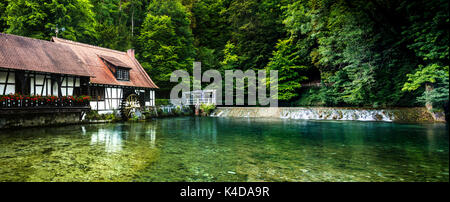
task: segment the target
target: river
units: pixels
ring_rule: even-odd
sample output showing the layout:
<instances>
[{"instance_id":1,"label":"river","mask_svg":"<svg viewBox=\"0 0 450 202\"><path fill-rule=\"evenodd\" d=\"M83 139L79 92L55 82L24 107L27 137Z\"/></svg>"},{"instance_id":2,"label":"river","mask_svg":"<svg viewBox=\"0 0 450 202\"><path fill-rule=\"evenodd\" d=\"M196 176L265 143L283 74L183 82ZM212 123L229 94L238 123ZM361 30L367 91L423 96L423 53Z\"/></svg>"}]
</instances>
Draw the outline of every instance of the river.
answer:
<instances>
[{"instance_id":1,"label":"river","mask_svg":"<svg viewBox=\"0 0 450 202\"><path fill-rule=\"evenodd\" d=\"M155 181L159 182L174 181L199 181L203 182L216 181L250 181L254 182L267 181L387 181L449 181L449 149L448 124L405 124L382 122L300 120L267 118L187 117L159 119L147 122L100 124L6 130L0 131L0 181Z\"/></svg>"}]
</instances>

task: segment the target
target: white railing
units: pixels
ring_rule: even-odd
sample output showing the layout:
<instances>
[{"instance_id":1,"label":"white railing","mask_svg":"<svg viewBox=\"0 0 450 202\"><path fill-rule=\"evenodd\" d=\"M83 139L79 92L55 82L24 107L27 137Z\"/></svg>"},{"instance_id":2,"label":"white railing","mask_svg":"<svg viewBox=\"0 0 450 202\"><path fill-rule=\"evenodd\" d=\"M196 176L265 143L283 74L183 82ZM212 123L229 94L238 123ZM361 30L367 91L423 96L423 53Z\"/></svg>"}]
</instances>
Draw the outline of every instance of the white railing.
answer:
<instances>
[{"instance_id":1,"label":"white railing","mask_svg":"<svg viewBox=\"0 0 450 202\"><path fill-rule=\"evenodd\" d=\"M195 98L193 99L170 99L170 103L173 105L193 105L210 104L216 104L216 100L213 98Z\"/></svg>"},{"instance_id":2,"label":"white railing","mask_svg":"<svg viewBox=\"0 0 450 202\"><path fill-rule=\"evenodd\" d=\"M187 99L184 101L188 104L186 105L192 105L209 104L215 104L215 99L211 98L198 98L194 99Z\"/></svg>"}]
</instances>

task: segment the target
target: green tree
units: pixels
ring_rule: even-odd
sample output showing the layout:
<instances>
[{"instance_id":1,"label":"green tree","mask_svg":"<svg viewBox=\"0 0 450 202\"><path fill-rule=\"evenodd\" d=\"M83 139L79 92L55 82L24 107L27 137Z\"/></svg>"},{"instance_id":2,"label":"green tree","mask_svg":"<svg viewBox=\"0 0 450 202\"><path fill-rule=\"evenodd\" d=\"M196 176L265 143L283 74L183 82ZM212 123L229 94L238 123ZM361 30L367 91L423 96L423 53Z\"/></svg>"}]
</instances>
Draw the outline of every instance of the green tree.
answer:
<instances>
[{"instance_id":1,"label":"green tree","mask_svg":"<svg viewBox=\"0 0 450 202\"><path fill-rule=\"evenodd\" d=\"M312 31L311 20L307 10L308 9L302 1L298 1L283 8L285 9L284 14L285 18L283 22L289 35L287 39L280 40L277 45L272 57L266 68L268 70L278 70L278 86L278 92L279 90L278 99L282 101L289 101L299 96L301 84L300 83L308 79L308 70L315 68L312 64L310 53L315 46L315 41L313 36L311 35Z\"/></svg>"},{"instance_id":2,"label":"green tree","mask_svg":"<svg viewBox=\"0 0 450 202\"><path fill-rule=\"evenodd\" d=\"M136 41L140 27L147 14L147 1L135 0L130 0L126 1L122 0L90 0L94 6L95 16L97 22L96 31L98 34L98 38L96 44L100 46L123 51L133 47Z\"/></svg>"},{"instance_id":3,"label":"green tree","mask_svg":"<svg viewBox=\"0 0 450 202\"><path fill-rule=\"evenodd\" d=\"M8 27L6 31L8 33L48 40L51 36L55 36L55 32L51 29L59 28L63 28L66 30L59 33L59 37L88 43L93 41L96 37L95 27L96 23L92 10L92 5L89 0L61 0L57 1L53 0L18 0L16 1L9 1L5 14Z\"/></svg>"},{"instance_id":4,"label":"green tree","mask_svg":"<svg viewBox=\"0 0 450 202\"><path fill-rule=\"evenodd\" d=\"M222 70L232 70L238 68L239 62L243 59L239 57L237 54L236 46L232 43L230 41L225 45L224 54L224 58L222 62L221 60Z\"/></svg>"},{"instance_id":5,"label":"green tree","mask_svg":"<svg viewBox=\"0 0 450 202\"><path fill-rule=\"evenodd\" d=\"M301 64L306 64L297 60L301 60L304 58L299 58L303 55L298 54L298 50L295 44L292 44L292 38L286 40L280 41L276 47L277 49L267 67L268 70L278 70L278 99L284 101L288 101L298 96L298 90L301 86L300 82L305 80L308 78L300 73L301 71L309 67Z\"/></svg>"},{"instance_id":6,"label":"green tree","mask_svg":"<svg viewBox=\"0 0 450 202\"><path fill-rule=\"evenodd\" d=\"M273 0L233 0L227 10L229 22L232 30L231 33L231 42L236 44L236 49L238 54L242 59L238 67L243 70L252 69L262 69L266 66L278 40L285 37L285 33L281 16L282 12L281 7L286 4L285 1Z\"/></svg>"},{"instance_id":7,"label":"green tree","mask_svg":"<svg viewBox=\"0 0 450 202\"><path fill-rule=\"evenodd\" d=\"M411 67L415 65L415 61L402 38L400 29L404 23L401 12L396 12L400 5L401 1L392 1L388 3L381 1L348 1L330 0L318 1L311 0L295 2L306 9L296 11L295 9L287 16L286 20L292 22L293 28L302 29L311 29L309 36L316 41L312 46L310 53L312 64L320 70L324 90L319 91L323 94L324 102L328 105L377 106L390 106L405 103L411 103L411 97L402 91L402 85L407 79L405 75L411 72ZM301 16L307 16L310 23L301 22L295 23L297 19L305 18Z\"/></svg>"},{"instance_id":8,"label":"green tree","mask_svg":"<svg viewBox=\"0 0 450 202\"><path fill-rule=\"evenodd\" d=\"M8 4L8 1L6 0L0 0L0 32L3 32L7 27L5 12L6 14L6 8Z\"/></svg>"},{"instance_id":9,"label":"green tree","mask_svg":"<svg viewBox=\"0 0 450 202\"><path fill-rule=\"evenodd\" d=\"M449 32L448 28L450 25L449 20L448 1L437 1L413 2L408 4L404 3L403 6L406 11L408 11L410 24L402 33L405 38L409 43L408 48L414 51L415 55L419 58L419 65L415 68L414 73L408 74L408 80L403 87L403 91L417 91L419 90L423 92L422 96L418 97L418 101L431 104L439 109L448 103L449 97ZM420 88L427 84L427 89Z\"/></svg>"},{"instance_id":10,"label":"green tree","mask_svg":"<svg viewBox=\"0 0 450 202\"><path fill-rule=\"evenodd\" d=\"M226 44L230 37L231 31L228 21L228 17L226 11L230 1L228 0L199 0L186 3L190 6L191 16L191 26L194 39L194 45L196 49L195 60L202 62L202 70L215 69L220 68L220 61L222 61L224 56L224 49Z\"/></svg>"},{"instance_id":11,"label":"green tree","mask_svg":"<svg viewBox=\"0 0 450 202\"><path fill-rule=\"evenodd\" d=\"M99 37L98 38L96 44L100 46L118 50L125 50L132 47L131 34L126 24L128 16L124 11L129 5L129 3L118 0L92 0L94 7L95 13L95 17L97 21L96 31Z\"/></svg>"},{"instance_id":12,"label":"green tree","mask_svg":"<svg viewBox=\"0 0 450 202\"><path fill-rule=\"evenodd\" d=\"M194 54L193 37L190 28L190 22L186 8L180 2L175 0L165 1L153 1L149 6L149 11L140 30L140 34L138 38L138 55L143 66L152 78L167 96L170 90L175 84L170 82L170 75L175 70L185 70L192 73L192 65Z\"/></svg>"}]
</instances>

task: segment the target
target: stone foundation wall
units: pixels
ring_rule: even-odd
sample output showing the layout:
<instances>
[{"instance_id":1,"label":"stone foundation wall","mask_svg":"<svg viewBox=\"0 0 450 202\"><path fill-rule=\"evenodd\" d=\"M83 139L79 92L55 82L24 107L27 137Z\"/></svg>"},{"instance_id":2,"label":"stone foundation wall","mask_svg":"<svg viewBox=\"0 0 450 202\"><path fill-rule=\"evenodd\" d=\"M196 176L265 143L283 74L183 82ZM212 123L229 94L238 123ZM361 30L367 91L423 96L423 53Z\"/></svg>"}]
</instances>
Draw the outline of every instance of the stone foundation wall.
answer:
<instances>
[{"instance_id":1,"label":"stone foundation wall","mask_svg":"<svg viewBox=\"0 0 450 202\"><path fill-rule=\"evenodd\" d=\"M5 115L0 115L0 128L8 128L29 127L43 126L58 125L75 124L81 122L81 112L65 112L63 113L33 113L27 114Z\"/></svg>"}]
</instances>

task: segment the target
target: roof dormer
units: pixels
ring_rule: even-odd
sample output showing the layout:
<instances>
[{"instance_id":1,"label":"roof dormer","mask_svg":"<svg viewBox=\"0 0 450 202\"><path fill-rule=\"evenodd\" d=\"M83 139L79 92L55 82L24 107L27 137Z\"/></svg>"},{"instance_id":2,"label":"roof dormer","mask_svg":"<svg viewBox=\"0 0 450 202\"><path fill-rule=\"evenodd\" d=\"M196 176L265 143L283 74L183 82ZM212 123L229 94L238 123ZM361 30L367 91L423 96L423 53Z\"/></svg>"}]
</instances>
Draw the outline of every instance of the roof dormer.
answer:
<instances>
[{"instance_id":1,"label":"roof dormer","mask_svg":"<svg viewBox=\"0 0 450 202\"><path fill-rule=\"evenodd\" d=\"M129 81L130 79L130 71L131 67L119 60L113 57L107 56L99 56L104 62L110 70L115 76L116 79L120 81Z\"/></svg>"}]
</instances>

